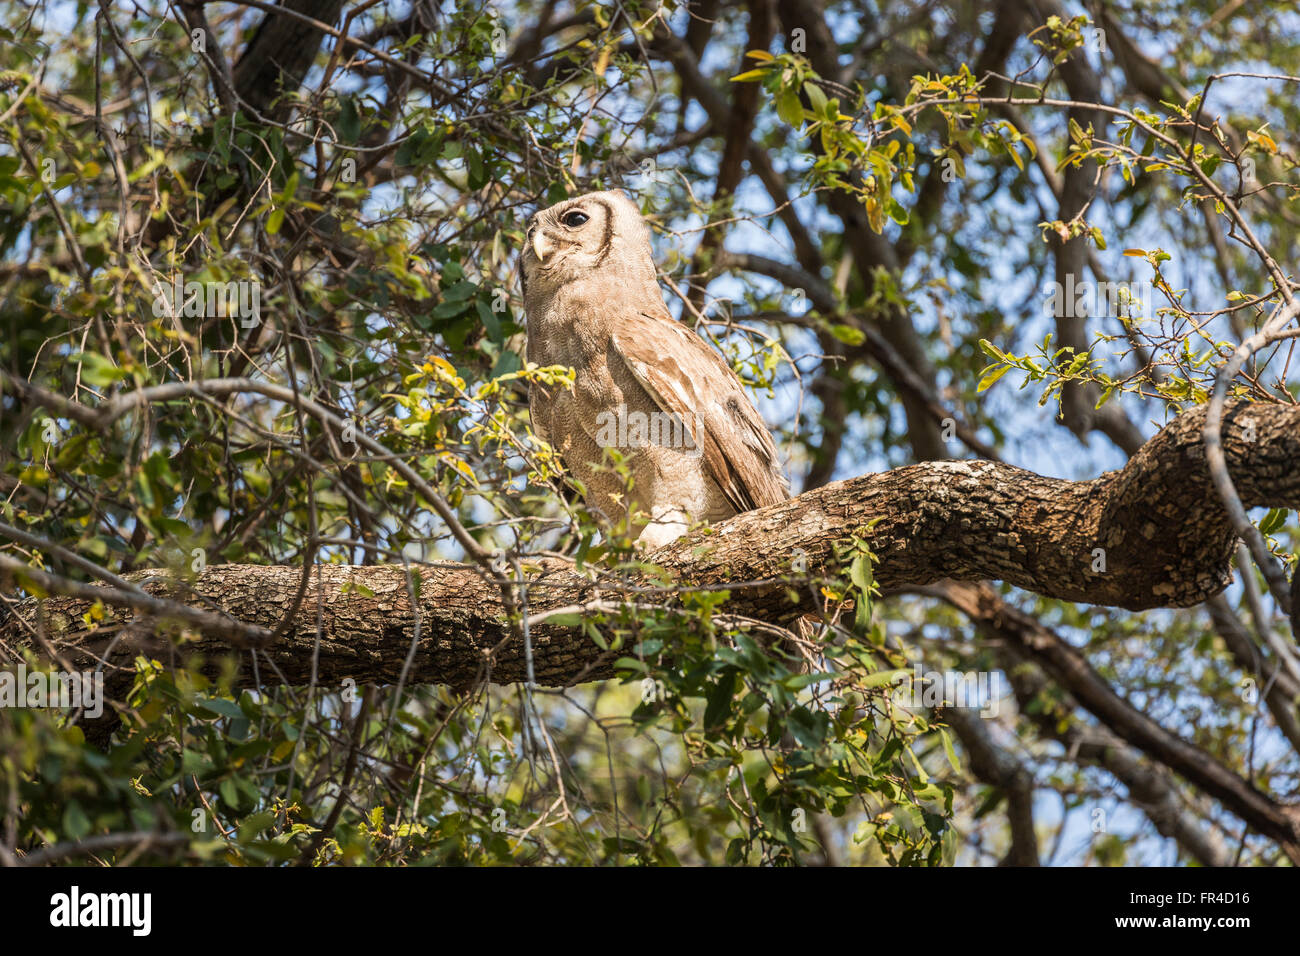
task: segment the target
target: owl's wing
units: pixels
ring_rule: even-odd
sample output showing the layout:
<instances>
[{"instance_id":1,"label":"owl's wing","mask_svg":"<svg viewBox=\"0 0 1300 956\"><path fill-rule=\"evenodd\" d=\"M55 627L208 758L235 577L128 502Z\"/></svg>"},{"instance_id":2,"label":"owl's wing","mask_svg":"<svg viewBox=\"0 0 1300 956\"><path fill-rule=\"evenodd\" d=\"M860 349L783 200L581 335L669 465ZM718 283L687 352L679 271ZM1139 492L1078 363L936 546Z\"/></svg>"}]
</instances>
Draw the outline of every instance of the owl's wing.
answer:
<instances>
[{"instance_id":1,"label":"owl's wing","mask_svg":"<svg viewBox=\"0 0 1300 956\"><path fill-rule=\"evenodd\" d=\"M744 391L740 381L722 356L691 329L669 317L639 312L618 321L613 337L614 350L662 411L676 415L689 428L703 456L707 471L737 512L763 507L789 498L788 484L780 467L776 447L766 425Z\"/></svg>"}]
</instances>

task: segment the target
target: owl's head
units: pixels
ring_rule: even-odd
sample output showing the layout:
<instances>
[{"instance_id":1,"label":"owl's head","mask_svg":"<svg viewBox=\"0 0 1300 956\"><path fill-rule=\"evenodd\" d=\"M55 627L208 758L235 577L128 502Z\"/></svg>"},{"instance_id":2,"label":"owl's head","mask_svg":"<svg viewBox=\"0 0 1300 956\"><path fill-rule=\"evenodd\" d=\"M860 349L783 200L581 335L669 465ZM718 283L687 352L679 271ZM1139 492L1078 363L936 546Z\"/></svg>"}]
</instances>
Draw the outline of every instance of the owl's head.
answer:
<instances>
[{"instance_id":1,"label":"owl's head","mask_svg":"<svg viewBox=\"0 0 1300 956\"><path fill-rule=\"evenodd\" d=\"M563 285L589 278L599 278L625 282L655 282L655 275L648 228L636 204L620 191L603 191L565 200L537 213L529 220L521 258L525 297L550 294Z\"/></svg>"}]
</instances>

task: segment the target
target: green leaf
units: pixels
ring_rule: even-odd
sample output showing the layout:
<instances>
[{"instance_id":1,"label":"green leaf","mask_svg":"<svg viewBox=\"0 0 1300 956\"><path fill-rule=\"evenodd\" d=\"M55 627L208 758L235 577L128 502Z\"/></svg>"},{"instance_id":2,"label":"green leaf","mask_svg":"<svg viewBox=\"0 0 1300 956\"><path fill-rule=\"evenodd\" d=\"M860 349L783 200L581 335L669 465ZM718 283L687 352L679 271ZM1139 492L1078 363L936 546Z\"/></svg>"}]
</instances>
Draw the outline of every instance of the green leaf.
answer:
<instances>
[{"instance_id":1,"label":"green leaf","mask_svg":"<svg viewBox=\"0 0 1300 956\"><path fill-rule=\"evenodd\" d=\"M472 189L481 188L488 180L488 174L481 153L476 149L466 146L465 159L467 174L467 184Z\"/></svg>"},{"instance_id":2,"label":"green leaf","mask_svg":"<svg viewBox=\"0 0 1300 956\"><path fill-rule=\"evenodd\" d=\"M360 139L361 125L360 117L353 97L349 96L342 99L336 127L339 138L342 142L351 143L356 143Z\"/></svg>"},{"instance_id":3,"label":"green leaf","mask_svg":"<svg viewBox=\"0 0 1300 956\"><path fill-rule=\"evenodd\" d=\"M118 367L108 358L98 353L92 352L82 352L72 357L73 361L81 363L82 371L82 380L95 387L105 387L115 382L123 380L127 375L126 371Z\"/></svg>"},{"instance_id":4,"label":"green leaf","mask_svg":"<svg viewBox=\"0 0 1300 956\"><path fill-rule=\"evenodd\" d=\"M731 840L728 845L726 851L725 861L727 865L732 866L740 865L744 863L747 855L747 846L746 841L742 838L738 837Z\"/></svg>"},{"instance_id":5,"label":"green leaf","mask_svg":"<svg viewBox=\"0 0 1300 956\"><path fill-rule=\"evenodd\" d=\"M490 340L494 343L500 345L504 339L502 326L497 316L486 302L479 300L476 304L476 309Z\"/></svg>"},{"instance_id":6,"label":"green leaf","mask_svg":"<svg viewBox=\"0 0 1300 956\"><path fill-rule=\"evenodd\" d=\"M217 716L238 718L244 716L243 712L238 705L233 701L222 698L214 698L197 700L197 706L201 709Z\"/></svg>"},{"instance_id":7,"label":"green leaf","mask_svg":"<svg viewBox=\"0 0 1300 956\"><path fill-rule=\"evenodd\" d=\"M703 725L706 732L720 728L729 712L735 686L736 672L728 669L722 676L707 696L707 704L703 719Z\"/></svg>"},{"instance_id":8,"label":"green leaf","mask_svg":"<svg viewBox=\"0 0 1300 956\"><path fill-rule=\"evenodd\" d=\"M820 117L825 116L828 101L826 96L819 86L812 82L805 82L803 85L803 91L808 98L813 113Z\"/></svg>"},{"instance_id":9,"label":"green leaf","mask_svg":"<svg viewBox=\"0 0 1300 956\"><path fill-rule=\"evenodd\" d=\"M810 749L820 747L825 741L829 728L829 714L822 709L814 713L801 706L793 709L790 713L787 727L801 745Z\"/></svg>"},{"instance_id":10,"label":"green leaf","mask_svg":"<svg viewBox=\"0 0 1300 956\"><path fill-rule=\"evenodd\" d=\"M864 594L869 593L873 580L873 574L869 559L866 554L859 554L854 557L850 567L850 579L857 588Z\"/></svg>"},{"instance_id":11,"label":"green leaf","mask_svg":"<svg viewBox=\"0 0 1300 956\"><path fill-rule=\"evenodd\" d=\"M859 328L841 323L838 323L831 326L831 331L835 338L842 342L851 346L859 346L865 341L866 335L864 331Z\"/></svg>"},{"instance_id":12,"label":"green leaf","mask_svg":"<svg viewBox=\"0 0 1300 956\"><path fill-rule=\"evenodd\" d=\"M490 378L497 378L520 371L522 367L520 356L514 351L510 349L504 349L498 358L490 374Z\"/></svg>"},{"instance_id":13,"label":"green leaf","mask_svg":"<svg viewBox=\"0 0 1300 956\"><path fill-rule=\"evenodd\" d=\"M859 679L857 685L866 689L890 685L896 682L899 677L911 673L905 669L893 669L876 672Z\"/></svg>"},{"instance_id":14,"label":"green leaf","mask_svg":"<svg viewBox=\"0 0 1300 956\"><path fill-rule=\"evenodd\" d=\"M403 141L394 154L393 159L394 164L398 166L412 165L419 154L422 146L429 138L428 133L422 127L411 131L410 136Z\"/></svg>"},{"instance_id":15,"label":"green leaf","mask_svg":"<svg viewBox=\"0 0 1300 956\"><path fill-rule=\"evenodd\" d=\"M778 116L789 125L797 129L803 126L803 108L798 95L793 89L784 89L778 94L776 103Z\"/></svg>"},{"instance_id":16,"label":"green leaf","mask_svg":"<svg viewBox=\"0 0 1300 956\"><path fill-rule=\"evenodd\" d=\"M437 319L449 319L465 314L469 307L467 302L455 300L443 300L430 310L430 317Z\"/></svg>"},{"instance_id":17,"label":"green leaf","mask_svg":"<svg viewBox=\"0 0 1300 956\"><path fill-rule=\"evenodd\" d=\"M65 808L62 817L62 825L66 834L74 840L79 840L88 834L92 827L91 822L81 805L76 799L71 799Z\"/></svg>"},{"instance_id":18,"label":"green leaf","mask_svg":"<svg viewBox=\"0 0 1300 956\"><path fill-rule=\"evenodd\" d=\"M466 301L472 298L479 290L477 283L466 279L462 279L453 283L442 290L442 295L445 300L452 301Z\"/></svg>"},{"instance_id":19,"label":"green leaf","mask_svg":"<svg viewBox=\"0 0 1300 956\"><path fill-rule=\"evenodd\" d=\"M977 393L983 392L989 388L1010 370L1011 366L1007 365L990 366L990 369L980 380L977 386Z\"/></svg>"},{"instance_id":20,"label":"green leaf","mask_svg":"<svg viewBox=\"0 0 1300 956\"><path fill-rule=\"evenodd\" d=\"M950 736L946 729L941 727L939 730L940 736L948 762L955 773L961 774L961 767L958 759Z\"/></svg>"},{"instance_id":21,"label":"green leaf","mask_svg":"<svg viewBox=\"0 0 1300 956\"><path fill-rule=\"evenodd\" d=\"M1285 524L1289 509L1283 508L1274 508L1269 511L1261 521L1259 525L1260 532L1264 534L1270 534L1282 528Z\"/></svg>"},{"instance_id":22,"label":"green leaf","mask_svg":"<svg viewBox=\"0 0 1300 956\"><path fill-rule=\"evenodd\" d=\"M238 836L241 841L246 841L251 839L261 832L269 827L275 822L276 816L273 812L266 811L249 816L238 824Z\"/></svg>"}]
</instances>

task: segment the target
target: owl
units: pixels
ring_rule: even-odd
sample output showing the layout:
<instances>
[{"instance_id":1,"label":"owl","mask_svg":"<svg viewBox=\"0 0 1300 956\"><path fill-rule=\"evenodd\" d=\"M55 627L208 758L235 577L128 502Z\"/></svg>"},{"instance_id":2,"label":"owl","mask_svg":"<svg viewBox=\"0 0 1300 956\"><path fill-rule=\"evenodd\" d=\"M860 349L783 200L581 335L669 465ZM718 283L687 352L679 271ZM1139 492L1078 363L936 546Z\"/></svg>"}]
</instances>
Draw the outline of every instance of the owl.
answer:
<instances>
[{"instance_id":1,"label":"owl","mask_svg":"<svg viewBox=\"0 0 1300 956\"><path fill-rule=\"evenodd\" d=\"M696 521L713 522L790 497L772 436L727 362L703 338L671 316L657 282L648 227L635 204L621 192L606 191L568 199L531 217L520 261L527 327L527 360L538 365L571 367L575 373L573 388L531 384L529 400L533 429L561 455L566 467L582 486L585 503L612 526L626 521L639 546L650 551L679 537ZM612 465L617 458L625 465L627 476Z\"/></svg>"}]
</instances>

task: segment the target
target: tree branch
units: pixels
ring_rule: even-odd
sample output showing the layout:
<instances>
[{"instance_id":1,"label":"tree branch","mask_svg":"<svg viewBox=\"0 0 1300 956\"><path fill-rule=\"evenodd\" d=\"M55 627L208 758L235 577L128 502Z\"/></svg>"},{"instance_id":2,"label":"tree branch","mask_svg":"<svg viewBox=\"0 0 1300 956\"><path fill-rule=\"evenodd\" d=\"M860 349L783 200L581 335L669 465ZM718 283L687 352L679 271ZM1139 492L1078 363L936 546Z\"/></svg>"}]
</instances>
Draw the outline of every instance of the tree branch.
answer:
<instances>
[{"instance_id":1,"label":"tree branch","mask_svg":"<svg viewBox=\"0 0 1300 956\"><path fill-rule=\"evenodd\" d=\"M1028 615L1006 605L988 585L953 585L942 588L944 598L968 615L981 628L1010 643L1019 652L1031 658L1114 733L1200 787L1269 838L1276 840L1292 861L1300 861L1300 807L1281 805L1199 747L1178 737L1119 697L1079 651Z\"/></svg>"},{"instance_id":2,"label":"tree branch","mask_svg":"<svg viewBox=\"0 0 1300 956\"><path fill-rule=\"evenodd\" d=\"M1191 606L1220 592L1230 580L1236 534L1211 481L1200 436L1206 414L1199 408L1181 416L1159 433L1122 469L1082 483L1046 478L999 462L973 461L924 463L826 485L778 505L742 514L672 544L650 556L684 588L731 590L726 611L774 622L788 621L811 610L807 589L792 586L791 559L801 550L813 572L833 573L837 549L854 535L865 538L877 556L876 581L885 593L947 579L970 581L1000 579L1048 597L1135 609ZM308 677L319 604L323 609L321 678L393 681L401 670L414 622L403 568L323 566L284 638L268 651L290 680ZM421 567L420 610L425 636L409 679L422 683L472 684L482 679L505 683L524 679L524 651L512 634L500 589L477 566ZM1296 507L1300 500L1300 407L1235 403L1224 416L1224 452L1245 506ZM209 567L189 588L249 627L275 628L298 591L300 568L226 565ZM636 579L631 585L594 580L560 559L542 559L528 581L529 608L536 615L561 606L669 595ZM544 621L532 630L538 682L558 686L611 675L613 657L584 638L580 630ZM111 607L137 607L112 590L69 582L78 592L44 602L50 631L67 646L95 643L122 625L86 630L80 622L91 590ZM167 582L154 577L141 590L170 597ZM221 638L208 634L198 648L214 654L222 649ZM46 574L40 585L52 594L60 590Z\"/></svg>"}]
</instances>

